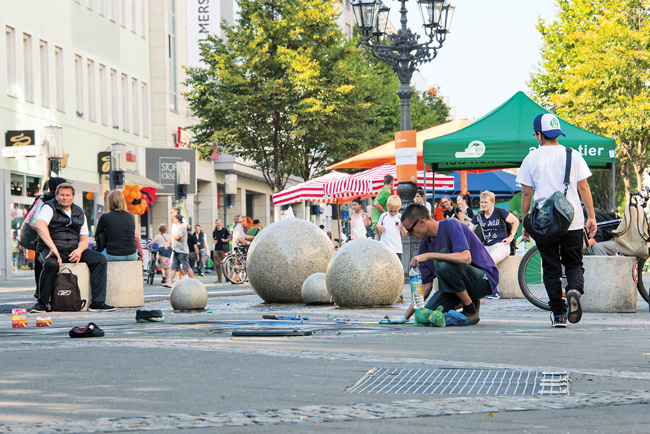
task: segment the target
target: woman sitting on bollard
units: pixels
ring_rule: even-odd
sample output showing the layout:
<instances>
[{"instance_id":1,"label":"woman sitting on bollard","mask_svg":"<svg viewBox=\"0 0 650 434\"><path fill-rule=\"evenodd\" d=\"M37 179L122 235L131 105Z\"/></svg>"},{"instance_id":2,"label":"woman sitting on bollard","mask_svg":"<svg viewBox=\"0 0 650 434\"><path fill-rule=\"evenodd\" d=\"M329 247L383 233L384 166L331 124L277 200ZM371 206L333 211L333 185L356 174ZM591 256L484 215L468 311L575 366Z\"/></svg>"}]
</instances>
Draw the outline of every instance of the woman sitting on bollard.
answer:
<instances>
[{"instance_id":1,"label":"woman sitting on bollard","mask_svg":"<svg viewBox=\"0 0 650 434\"><path fill-rule=\"evenodd\" d=\"M138 259L137 248L135 237L135 219L134 215L126 211L126 203L122 192L118 190L114 190L108 194L108 208L109 212L102 215L97 224L95 235L96 239L105 234L105 244L101 252L106 256L108 261L134 261Z\"/></svg>"}]
</instances>

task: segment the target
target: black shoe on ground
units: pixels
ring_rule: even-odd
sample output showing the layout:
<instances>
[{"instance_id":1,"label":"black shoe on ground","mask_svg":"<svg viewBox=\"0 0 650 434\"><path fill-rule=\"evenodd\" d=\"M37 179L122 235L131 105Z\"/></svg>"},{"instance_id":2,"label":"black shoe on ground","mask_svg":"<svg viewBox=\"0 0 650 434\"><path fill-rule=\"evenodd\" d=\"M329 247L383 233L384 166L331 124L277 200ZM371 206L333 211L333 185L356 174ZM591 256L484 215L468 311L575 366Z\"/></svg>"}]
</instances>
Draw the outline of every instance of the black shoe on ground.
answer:
<instances>
[{"instance_id":1,"label":"black shoe on ground","mask_svg":"<svg viewBox=\"0 0 650 434\"><path fill-rule=\"evenodd\" d=\"M569 322L574 323L578 323L581 319L582 315L582 311L580 301L580 294L578 290L572 289L567 292L567 297L568 313L567 317Z\"/></svg>"},{"instance_id":2,"label":"black shoe on ground","mask_svg":"<svg viewBox=\"0 0 650 434\"><path fill-rule=\"evenodd\" d=\"M204 277L204 273L198 273L199 278L200 277Z\"/></svg>"},{"instance_id":3,"label":"black shoe on ground","mask_svg":"<svg viewBox=\"0 0 650 434\"><path fill-rule=\"evenodd\" d=\"M107 303L101 302L91 302L91 303L88 310L92 312L107 312L114 311L117 309L113 306L105 304Z\"/></svg>"},{"instance_id":4,"label":"black shoe on ground","mask_svg":"<svg viewBox=\"0 0 650 434\"><path fill-rule=\"evenodd\" d=\"M163 315L160 310L136 310L136 322L140 323L149 322L160 322L164 321Z\"/></svg>"},{"instance_id":5,"label":"black shoe on ground","mask_svg":"<svg viewBox=\"0 0 650 434\"><path fill-rule=\"evenodd\" d=\"M36 302L31 308L29 312L32 313L39 313L46 312L47 310L46 306L45 306L39 302Z\"/></svg>"},{"instance_id":6,"label":"black shoe on ground","mask_svg":"<svg viewBox=\"0 0 650 434\"><path fill-rule=\"evenodd\" d=\"M480 319L479 312L477 311L472 314L470 314L465 311L461 312L467 317L468 321L468 325L475 325L479 323Z\"/></svg>"},{"instance_id":7,"label":"black shoe on ground","mask_svg":"<svg viewBox=\"0 0 650 434\"><path fill-rule=\"evenodd\" d=\"M100 337L104 337L104 331L95 324L90 322L86 327L83 328L79 327L75 327L69 331L69 336L72 338Z\"/></svg>"},{"instance_id":8,"label":"black shoe on ground","mask_svg":"<svg viewBox=\"0 0 650 434\"><path fill-rule=\"evenodd\" d=\"M566 328L567 326L567 316L566 314L562 314L556 315L552 312L551 311L550 317L551 319L552 327L557 328Z\"/></svg>"}]
</instances>

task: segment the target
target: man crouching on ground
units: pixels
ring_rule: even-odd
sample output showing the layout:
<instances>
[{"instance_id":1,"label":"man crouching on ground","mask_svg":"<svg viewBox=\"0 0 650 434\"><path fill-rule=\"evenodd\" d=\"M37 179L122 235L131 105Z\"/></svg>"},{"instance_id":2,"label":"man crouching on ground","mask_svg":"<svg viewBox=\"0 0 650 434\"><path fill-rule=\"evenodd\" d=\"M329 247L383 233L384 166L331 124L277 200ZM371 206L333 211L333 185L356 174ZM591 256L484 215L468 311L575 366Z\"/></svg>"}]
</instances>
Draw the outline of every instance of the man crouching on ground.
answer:
<instances>
[{"instance_id":1,"label":"man crouching on ground","mask_svg":"<svg viewBox=\"0 0 650 434\"><path fill-rule=\"evenodd\" d=\"M407 230L408 235L421 240L418 253L411 261L411 266L419 266L422 277L424 296L428 298L432 288L434 278L438 277L438 290L427 301L426 308L433 310L442 305L445 312L462 305L464 314L468 319L470 325L477 324L480 319L478 309L479 299L495 292L499 278L497 267L485 248L473 232L463 223L456 219L437 221L433 219L425 206L415 203L408 206L402 215L402 224ZM408 318L413 315L414 310L412 304L403 317Z\"/></svg>"}]
</instances>

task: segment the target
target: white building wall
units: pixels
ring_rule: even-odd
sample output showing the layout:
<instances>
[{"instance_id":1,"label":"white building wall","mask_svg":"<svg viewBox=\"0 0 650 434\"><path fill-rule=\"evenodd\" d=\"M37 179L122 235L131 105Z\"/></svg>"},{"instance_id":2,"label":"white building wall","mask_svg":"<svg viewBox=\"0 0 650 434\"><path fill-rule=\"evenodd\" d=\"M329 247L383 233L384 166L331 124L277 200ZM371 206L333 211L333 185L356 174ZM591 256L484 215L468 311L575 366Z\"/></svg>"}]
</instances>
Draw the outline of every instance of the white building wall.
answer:
<instances>
[{"instance_id":1,"label":"white building wall","mask_svg":"<svg viewBox=\"0 0 650 434\"><path fill-rule=\"evenodd\" d=\"M29 2L3 2L0 20L3 30L0 46L0 120L0 130L34 130L35 144L42 145L44 138L44 127L52 125L62 127L65 160L60 174L78 187L76 203L83 203L82 192L94 193L96 204L103 190L97 171L97 152L110 150L110 143L123 142L129 151L141 156L140 149L151 145L151 116L145 111L152 106L149 94L151 81L149 64L148 11L146 2L135 8L135 17L130 7L121 12L122 2L70 0L66 1L34 0ZM0 158L0 171L47 179L50 175L41 156L22 159ZM6 210L16 204L31 204L33 197L21 197L0 191L0 201ZM7 242L0 254L0 272L6 277L10 247ZM0 231L9 240L11 222L8 218ZM118 76L118 87L111 89L110 70ZM128 162L128 169L138 170L144 161ZM126 78L126 93L122 93L121 76ZM107 79L100 79L102 69ZM136 89L137 104L132 94ZM114 3L116 10L108 10ZM12 31L13 37L7 40Z\"/></svg>"}]
</instances>

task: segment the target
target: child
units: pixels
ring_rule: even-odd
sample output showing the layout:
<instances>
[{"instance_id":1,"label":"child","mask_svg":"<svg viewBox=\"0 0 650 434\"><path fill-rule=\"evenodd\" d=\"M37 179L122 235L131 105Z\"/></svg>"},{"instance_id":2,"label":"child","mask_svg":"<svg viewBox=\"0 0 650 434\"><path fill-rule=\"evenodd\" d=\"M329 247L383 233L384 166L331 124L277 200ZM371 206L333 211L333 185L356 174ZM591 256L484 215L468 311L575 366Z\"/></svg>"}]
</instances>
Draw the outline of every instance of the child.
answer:
<instances>
[{"instance_id":1,"label":"child","mask_svg":"<svg viewBox=\"0 0 650 434\"><path fill-rule=\"evenodd\" d=\"M394 251L401 260L402 252L402 237L407 235L407 231L401 224L401 215L398 213L401 206L401 199L395 195L391 195L387 201L387 206L388 212L383 213L379 218L376 228L381 235L380 242L386 245Z\"/></svg>"}]
</instances>

